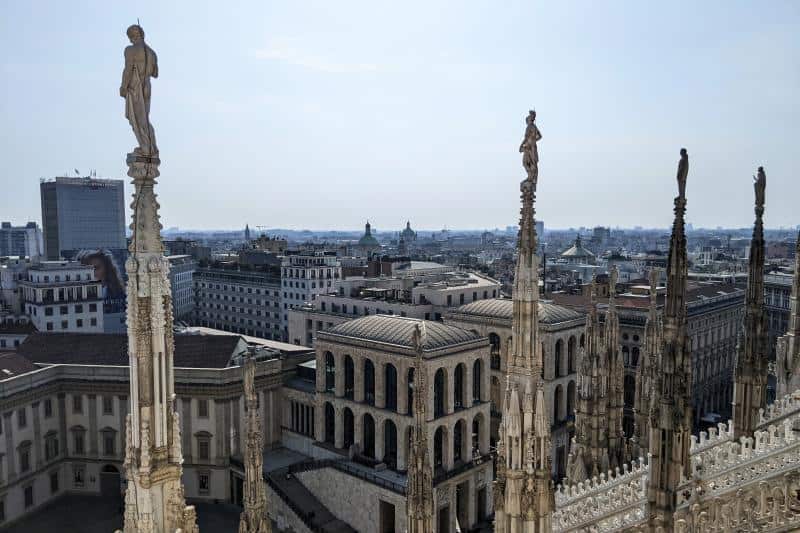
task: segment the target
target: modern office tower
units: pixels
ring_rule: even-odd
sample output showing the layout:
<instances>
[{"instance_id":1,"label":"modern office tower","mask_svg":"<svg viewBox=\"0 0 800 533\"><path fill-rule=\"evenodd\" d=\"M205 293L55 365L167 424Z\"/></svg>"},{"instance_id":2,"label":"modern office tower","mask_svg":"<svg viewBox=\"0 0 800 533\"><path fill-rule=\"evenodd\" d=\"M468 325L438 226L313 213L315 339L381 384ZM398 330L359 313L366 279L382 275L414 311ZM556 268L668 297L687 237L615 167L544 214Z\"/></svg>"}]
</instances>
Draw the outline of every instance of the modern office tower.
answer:
<instances>
[{"instance_id":1,"label":"modern office tower","mask_svg":"<svg viewBox=\"0 0 800 533\"><path fill-rule=\"evenodd\" d=\"M9 222L2 222L0 225L0 256L38 257L44 254L42 232L36 222L29 222L23 226L14 226Z\"/></svg>"}]
</instances>

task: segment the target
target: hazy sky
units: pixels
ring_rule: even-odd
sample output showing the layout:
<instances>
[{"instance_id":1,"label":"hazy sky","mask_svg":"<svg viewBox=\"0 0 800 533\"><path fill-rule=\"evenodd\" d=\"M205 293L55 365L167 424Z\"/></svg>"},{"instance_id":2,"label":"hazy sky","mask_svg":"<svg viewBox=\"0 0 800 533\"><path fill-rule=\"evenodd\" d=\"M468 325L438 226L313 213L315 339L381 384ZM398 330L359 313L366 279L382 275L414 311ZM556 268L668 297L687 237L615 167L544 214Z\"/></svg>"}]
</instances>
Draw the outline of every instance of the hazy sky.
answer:
<instances>
[{"instance_id":1,"label":"hazy sky","mask_svg":"<svg viewBox=\"0 0 800 533\"><path fill-rule=\"evenodd\" d=\"M135 144L118 92L128 25L139 19L160 62L151 111L162 159L159 190L164 225L188 228L239 228L245 224L302 229L357 228L368 218L380 230L400 229L408 218L416 228L488 228L518 223L518 183L524 176L518 151L528 109L535 106L542 134L537 218L556 228L585 225L666 226L670 223L679 148L686 145L690 155L688 219L696 226L747 226L753 222L751 175L763 164L768 175L766 223L770 228L800 224L800 104L800 2L702 2L366 1L138 2L10 1L0 2L0 157L0 219L17 223L40 219L39 178L96 168L98 176L125 177L125 155Z\"/></svg>"}]
</instances>

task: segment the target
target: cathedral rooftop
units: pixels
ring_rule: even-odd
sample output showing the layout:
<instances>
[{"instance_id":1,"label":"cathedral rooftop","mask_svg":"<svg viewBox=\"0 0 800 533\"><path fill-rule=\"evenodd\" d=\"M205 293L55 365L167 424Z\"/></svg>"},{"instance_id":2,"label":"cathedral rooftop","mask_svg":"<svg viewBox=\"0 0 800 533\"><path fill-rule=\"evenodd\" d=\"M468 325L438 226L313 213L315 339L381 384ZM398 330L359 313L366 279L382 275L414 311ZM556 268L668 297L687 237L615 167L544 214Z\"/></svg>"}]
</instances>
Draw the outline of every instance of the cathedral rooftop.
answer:
<instances>
[{"instance_id":1,"label":"cathedral rooftop","mask_svg":"<svg viewBox=\"0 0 800 533\"><path fill-rule=\"evenodd\" d=\"M498 319L511 320L513 313L513 300L509 299L496 298L492 299L480 300L458 307L453 314L485 317ZM584 318L583 314L567 307L548 302L539 301L538 306L539 318L540 322L547 324L556 324Z\"/></svg>"},{"instance_id":2,"label":"cathedral rooftop","mask_svg":"<svg viewBox=\"0 0 800 533\"><path fill-rule=\"evenodd\" d=\"M437 350L459 345L482 341L485 339L476 333L456 327L436 322L393 315L371 315L342 323L328 330L319 332L317 337L322 340L334 340L338 338L352 338L408 348L413 348L413 335L417 324L424 323L425 327L425 334L423 338L423 351Z\"/></svg>"}]
</instances>

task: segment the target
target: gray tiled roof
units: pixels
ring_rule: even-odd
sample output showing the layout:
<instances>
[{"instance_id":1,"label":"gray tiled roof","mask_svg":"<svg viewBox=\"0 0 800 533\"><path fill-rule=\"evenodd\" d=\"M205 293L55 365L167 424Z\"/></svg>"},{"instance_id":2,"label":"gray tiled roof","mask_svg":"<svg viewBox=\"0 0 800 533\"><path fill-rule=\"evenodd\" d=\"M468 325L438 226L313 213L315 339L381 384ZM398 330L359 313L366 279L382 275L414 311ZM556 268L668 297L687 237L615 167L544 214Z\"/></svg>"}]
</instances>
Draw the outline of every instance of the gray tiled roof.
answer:
<instances>
[{"instance_id":1,"label":"gray tiled roof","mask_svg":"<svg viewBox=\"0 0 800 533\"><path fill-rule=\"evenodd\" d=\"M123 334L46 333L33 333L19 347L18 352L34 363L49 364L73 364L126 366L130 363L127 354L128 342L127 335ZM232 335L175 335L174 367L203 368L226 368L241 337Z\"/></svg>"},{"instance_id":2,"label":"gray tiled roof","mask_svg":"<svg viewBox=\"0 0 800 533\"><path fill-rule=\"evenodd\" d=\"M480 340L481 336L473 332L438 322L388 315L371 315L342 323L330 329L319 333L320 337L331 336L348 337L380 343L406 347L413 347L413 333L417 324L424 323L426 332L423 336L423 350L434 350Z\"/></svg>"},{"instance_id":3,"label":"gray tiled roof","mask_svg":"<svg viewBox=\"0 0 800 533\"><path fill-rule=\"evenodd\" d=\"M460 314L487 317L491 318L511 320L513 313L513 301L510 299L499 299L492 299L480 300L461 306L454 311ZM556 324L582 318L584 315L572 309L552 303L539 301L538 306L539 318L540 322L547 324Z\"/></svg>"}]
</instances>

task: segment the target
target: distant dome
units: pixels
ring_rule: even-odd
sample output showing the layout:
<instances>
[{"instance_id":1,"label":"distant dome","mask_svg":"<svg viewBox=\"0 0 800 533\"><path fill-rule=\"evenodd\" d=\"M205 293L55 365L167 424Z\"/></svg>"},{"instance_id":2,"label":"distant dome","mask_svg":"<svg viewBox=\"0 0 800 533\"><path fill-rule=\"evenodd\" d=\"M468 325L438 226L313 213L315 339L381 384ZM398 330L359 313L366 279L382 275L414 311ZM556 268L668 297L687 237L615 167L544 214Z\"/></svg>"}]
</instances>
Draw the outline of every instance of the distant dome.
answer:
<instances>
[{"instance_id":1,"label":"distant dome","mask_svg":"<svg viewBox=\"0 0 800 533\"><path fill-rule=\"evenodd\" d=\"M581 258L594 258L595 254L583 247L582 242L580 235L578 235L573 246L561 254L561 257L566 258L571 260L575 260Z\"/></svg>"},{"instance_id":2,"label":"distant dome","mask_svg":"<svg viewBox=\"0 0 800 533\"><path fill-rule=\"evenodd\" d=\"M410 242L415 241L417 236L416 232L412 230L410 225L410 221L407 221L406 227L402 230L401 234L401 238L406 241L406 243Z\"/></svg>"},{"instance_id":3,"label":"distant dome","mask_svg":"<svg viewBox=\"0 0 800 533\"><path fill-rule=\"evenodd\" d=\"M371 226L368 221L365 226L365 233L360 239L358 243L359 247L369 248L378 247L380 246L377 240L371 233Z\"/></svg>"}]
</instances>

